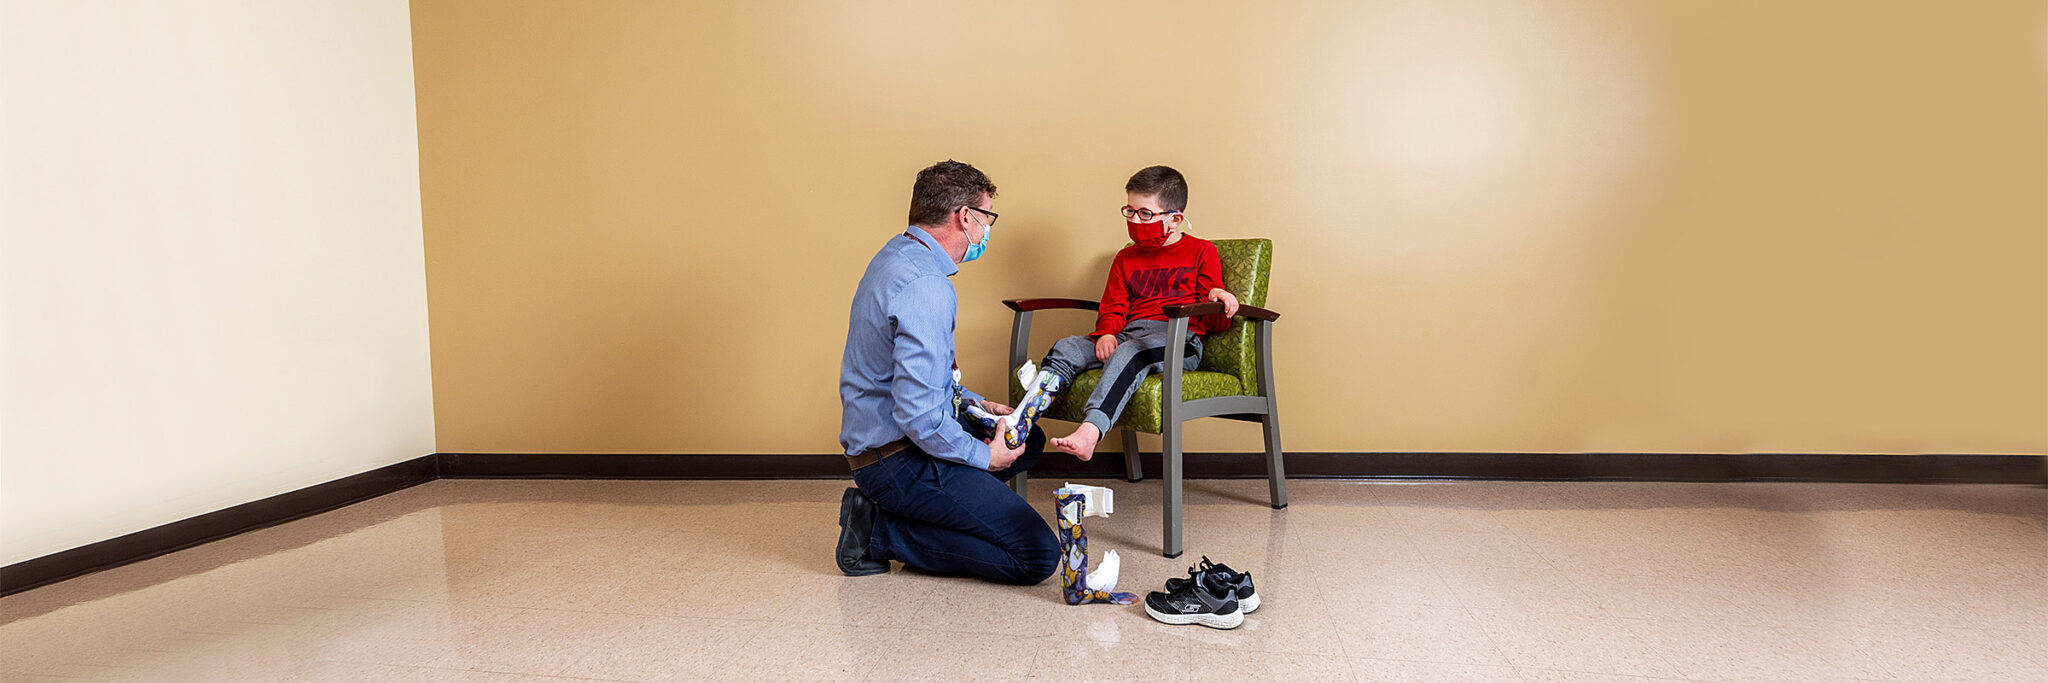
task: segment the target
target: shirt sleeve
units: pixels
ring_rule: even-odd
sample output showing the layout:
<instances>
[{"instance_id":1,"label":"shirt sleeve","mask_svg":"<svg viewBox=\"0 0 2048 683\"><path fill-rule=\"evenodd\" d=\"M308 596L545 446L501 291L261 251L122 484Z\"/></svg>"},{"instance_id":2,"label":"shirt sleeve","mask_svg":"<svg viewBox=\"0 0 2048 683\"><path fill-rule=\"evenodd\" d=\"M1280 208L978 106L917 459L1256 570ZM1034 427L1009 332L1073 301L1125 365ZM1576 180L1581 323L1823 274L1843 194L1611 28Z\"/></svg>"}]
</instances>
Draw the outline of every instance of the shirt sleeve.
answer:
<instances>
[{"instance_id":1,"label":"shirt sleeve","mask_svg":"<svg viewBox=\"0 0 2048 683\"><path fill-rule=\"evenodd\" d=\"M987 445L967 434L952 416L954 333L957 296L948 280L931 275L911 281L890 301L890 316L895 325L893 345L894 372L891 384L892 416L908 439L930 456L984 469L988 466Z\"/></svg>"},{"instance_id":2,"label":"shirt sleeve","mask_svg":"<svg viewBox=\"0 0 2048 683\"><path fill-rule=\"evenodd\" d=\"M1126 324L1128 311L1128 296L1124 273L1124 252L1119 252L1113 260L1099 307L1096 329L1090 334L1091 339L1107 335L1114 335L1122 331Z\"/></svg>"}]
</instances>

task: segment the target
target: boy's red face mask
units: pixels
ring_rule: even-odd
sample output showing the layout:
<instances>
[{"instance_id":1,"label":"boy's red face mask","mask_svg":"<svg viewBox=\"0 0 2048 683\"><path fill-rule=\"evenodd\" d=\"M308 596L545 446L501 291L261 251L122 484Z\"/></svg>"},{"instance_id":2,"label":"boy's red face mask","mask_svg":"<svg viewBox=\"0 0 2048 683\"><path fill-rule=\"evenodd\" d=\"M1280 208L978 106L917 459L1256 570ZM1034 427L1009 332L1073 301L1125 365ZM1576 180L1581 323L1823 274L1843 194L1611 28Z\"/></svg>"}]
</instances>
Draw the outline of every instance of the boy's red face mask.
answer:
<instances>
[{"instance_id":1,"label":"boy's red face mask","mask_svg":"<svg viewBox=\"0 0 2048 683\"><path fill-rule=\"evenodd\" d=\"M1159 215L1153 222L1142 223L1132 219L1127 219L1127 229L1129 237L1133 243L1143 247L1155 247L1162 246L1167 240L1171 223L1170 218L1171 214Z\"/></svg>"}]
</instances>

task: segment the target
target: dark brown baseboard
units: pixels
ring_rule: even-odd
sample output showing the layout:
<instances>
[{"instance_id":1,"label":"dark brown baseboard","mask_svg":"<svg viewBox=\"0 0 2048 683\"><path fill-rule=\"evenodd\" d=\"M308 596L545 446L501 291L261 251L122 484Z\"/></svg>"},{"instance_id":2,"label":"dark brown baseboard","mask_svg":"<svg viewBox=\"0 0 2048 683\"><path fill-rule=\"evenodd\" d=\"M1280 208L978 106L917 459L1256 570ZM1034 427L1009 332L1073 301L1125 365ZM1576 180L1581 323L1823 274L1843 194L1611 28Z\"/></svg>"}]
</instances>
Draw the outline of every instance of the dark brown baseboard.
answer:
<instances>
[{"instance_id":1,"label":"dark brown baseboard","mask_svg":"<svg viewBox=\"0 0 2048 683\"><path fill-rule=\"evenodd\" d=\"M1672 482L1764 482L2048 484L2048 465L2037 455L1842 454L1333 453L1287 453L1286 470L1288 478ZM670 455L462 454L442 453L441 476L451 478L769 479L845 479L851 476L841 455ZM1187 479L1264 478L1265 462L1263 453L1187 453L1182 458ZM1108 451L1087 462L1051 453L1032 470L1033 476L1076 478L1122 478L1126 472L1122 454ZM1147 478L1161 473L1159 453L1139 454Z\"/></svg>"},{"instance_id":2,"label":"dark brown baseboard","mask_svg":"<svg viewBox=\"0 0 2048 683\"><path fill-rule=\"evenodd\" d=\"M846 458L838 455L801 454L501 454L441 453L441 476L445 478L544 478L649 479L849 479L850 473Z\"/></svg>"},{"instance_id":3,"label":"dark brown baseboard","mask_svg":"<svg viewBox=\"0 0 2048 683\"><path fill-rule=\"evenodd\" d=\"M438 453L0 568L0 595L6 595L341 507L440 478L673 479L849 479L842 455L663 455ZM1988 484L2048 485L2048 457L2031 455L1893 454L1729 454L1335 453L1287 453L1288 478L1669 482L1790 482ZM1187 453L1182 460L1189 479L1263 478L1266 470L1262 453ZM1033 469L1032 476L1052 478L1122 478L1125 473L1122 454L1108 451L1086 463L1054 453ZM1159 453L1140 454L1147 479L1161 472Z\"/></svg>"},{"instance_id":4,"label":"dark brown baseboard","mask_svg":"<svg viewBox=\"0 0 2048 683\"><path fill-rule=\"evenodd\" d=\"M28 560L0 568L0 595L8 595L62 580L142 560L227 537L309 516L414 486L437 478L438 455L426 455L399 463L102 541Z\"/></svg>"}]
</instances>

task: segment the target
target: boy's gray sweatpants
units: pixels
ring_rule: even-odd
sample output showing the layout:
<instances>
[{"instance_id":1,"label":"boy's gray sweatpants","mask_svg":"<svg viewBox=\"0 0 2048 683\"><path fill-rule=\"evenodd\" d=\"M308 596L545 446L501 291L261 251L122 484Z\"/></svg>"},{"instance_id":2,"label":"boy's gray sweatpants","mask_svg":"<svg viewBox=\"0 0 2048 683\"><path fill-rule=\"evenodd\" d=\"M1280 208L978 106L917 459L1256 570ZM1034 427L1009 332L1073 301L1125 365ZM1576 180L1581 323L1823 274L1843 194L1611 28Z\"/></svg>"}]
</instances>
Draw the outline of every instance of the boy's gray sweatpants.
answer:
<instances>
[{"instance_id":1,"label":"boy's gray sweatpants","mask_svg":"<svg viewBox=\"0 0 2048 683\"><path fill-rule=\"evenodd\" d=\"M1086 335L1067 337L1056 342L1039 367L1057 373L1069 387L1074 378L1086 370L1099 367L1103 369L1101 381L1096 385L1086 403L1085 421L1106 434L1124 410L1136 389L1147 377L1164 369L1169 322L1161 320L1130 321L1116 336L1118 344L1107 362L1098 361L1095 352L1095 342ZM1185 371L1194 371L1199 365L1203 351L1203 343L1200 337L1191 333L1179 355Z\"/></svg>"}]
</instances>

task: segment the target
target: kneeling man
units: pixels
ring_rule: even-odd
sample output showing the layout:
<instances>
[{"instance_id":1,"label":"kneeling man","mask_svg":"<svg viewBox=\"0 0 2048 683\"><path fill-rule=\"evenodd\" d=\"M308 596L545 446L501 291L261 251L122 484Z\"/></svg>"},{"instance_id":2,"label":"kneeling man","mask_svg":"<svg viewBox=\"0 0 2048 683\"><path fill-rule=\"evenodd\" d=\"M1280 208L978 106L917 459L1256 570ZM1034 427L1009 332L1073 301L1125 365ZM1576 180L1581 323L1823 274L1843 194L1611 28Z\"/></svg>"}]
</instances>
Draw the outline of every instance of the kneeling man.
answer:
<instances>
[{"instance_id":1,"label":"kneeling man","mask_svg":"<svg viewBox=\"0 0 2048 683\"><path fill-rule=\"evenodd\" d=\"M1001 433L986 442L970 435L956 419L957 401L972 402L999 416L1011 409L966 390L955 380L955 325L958 298L949 278L986 250L997 214L993 209L994 186L982 172L965 163L946 161L922 170L915 179L907 229L891 237L869 263L852 300L840 385L842 408L841 445L849 459L857 487L844 491L836 562L844 573L855 576L886 573L891 559L930 572L976 576L1009 584L1037 584L1055 572L1060 551L1055 534L1035 510L1003 483L1036 463L1043 449L1044 435L1034 428L1022 448L1008 448Z\"/></svg>"}]
</instances>

